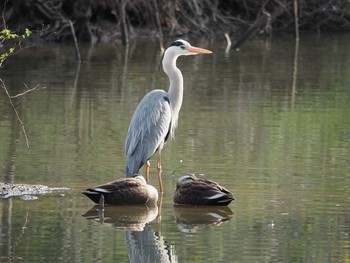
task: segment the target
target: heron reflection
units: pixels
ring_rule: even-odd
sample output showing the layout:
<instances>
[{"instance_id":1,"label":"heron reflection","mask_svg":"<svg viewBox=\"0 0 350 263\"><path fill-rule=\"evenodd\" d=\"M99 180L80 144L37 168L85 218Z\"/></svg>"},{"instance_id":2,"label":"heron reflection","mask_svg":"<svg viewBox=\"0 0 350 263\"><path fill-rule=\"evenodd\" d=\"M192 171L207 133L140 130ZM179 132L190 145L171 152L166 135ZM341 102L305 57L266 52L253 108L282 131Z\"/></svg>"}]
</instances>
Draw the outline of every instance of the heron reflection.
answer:
<instances>
[{"instance_id":1,"label":"heron reflection","mask_svg":"<svg viewBox=\"0 0 350 263\"><path fill-rule=\"evenodd\" d=\"M114 227L120 230L125 230L126 249L129 257L129 262L133 262L137 263L144 262L157 262L162 263L173 262L177 262L177 258L174 252L173 247L168 244L159 231L154 231L149 224L157 219L158 213L158 206L134 205L131 206L106 206L105 209L99 209L99 206L94 206L86 213L83 216L90 220L100 223L109 227Z\"/></svg>"}]
</instances>

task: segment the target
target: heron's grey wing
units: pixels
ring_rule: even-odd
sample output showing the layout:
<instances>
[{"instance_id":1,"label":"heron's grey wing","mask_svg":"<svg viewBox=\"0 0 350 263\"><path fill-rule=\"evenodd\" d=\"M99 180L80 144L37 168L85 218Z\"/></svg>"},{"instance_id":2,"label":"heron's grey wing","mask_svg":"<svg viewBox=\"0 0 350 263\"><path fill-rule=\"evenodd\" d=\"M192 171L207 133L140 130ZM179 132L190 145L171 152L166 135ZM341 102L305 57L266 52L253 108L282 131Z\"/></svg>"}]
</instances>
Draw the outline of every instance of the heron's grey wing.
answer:
<instances>
[{"instance_id":1,"label":"heron's grey wing","mask_svg":"<svg viewBox=\"0 0 350 263\"><path fill-rule=\"evenodd\" d=\"M146 95L141 101L136 109L131 121L128 131L125 146L125 152L128 158L127 168L129 176L137 172L144 163L154 154L158 147L162 147L170 129L172 117L169 100L166 92L162 90L154 90Z\"/></svg>"}]
</instances>

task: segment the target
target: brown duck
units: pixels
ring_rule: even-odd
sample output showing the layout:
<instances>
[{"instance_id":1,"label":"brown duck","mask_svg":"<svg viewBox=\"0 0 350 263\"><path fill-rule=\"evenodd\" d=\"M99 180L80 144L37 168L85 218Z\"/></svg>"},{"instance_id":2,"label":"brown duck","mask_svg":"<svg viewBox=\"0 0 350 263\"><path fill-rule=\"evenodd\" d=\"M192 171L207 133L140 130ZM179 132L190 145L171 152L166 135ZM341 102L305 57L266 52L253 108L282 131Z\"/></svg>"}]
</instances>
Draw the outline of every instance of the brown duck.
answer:
<instances>
[{"instance_id":1,"label":"brown duck","mask_svg":"<svg viewBox=\"0 0 350 263\"><path fill-rule=\"evenodd\" d=\"M135 174L134 177L124 178L105 184L101 185L88 189L82 193L96 203L99 204L101 196L104 204L123 205L147 204L149 205L156 204L158 200L158 192L155 187L148 184L145 179L142 175Z\"/></svg>"},{"instance_id":2,"label":"brown duck","mask_svg":"<svg viewBox=\"0 0 350 263\"><path fill-rule=\"evenodd\" d=\"M179 178L177 182L176 189L173 198L174 204L189 205L227 205L234 200L233 194L228 190L215 182L210 180L197 178L195 175L190 174L186 174Z\"/></svg>"}]
</instances>

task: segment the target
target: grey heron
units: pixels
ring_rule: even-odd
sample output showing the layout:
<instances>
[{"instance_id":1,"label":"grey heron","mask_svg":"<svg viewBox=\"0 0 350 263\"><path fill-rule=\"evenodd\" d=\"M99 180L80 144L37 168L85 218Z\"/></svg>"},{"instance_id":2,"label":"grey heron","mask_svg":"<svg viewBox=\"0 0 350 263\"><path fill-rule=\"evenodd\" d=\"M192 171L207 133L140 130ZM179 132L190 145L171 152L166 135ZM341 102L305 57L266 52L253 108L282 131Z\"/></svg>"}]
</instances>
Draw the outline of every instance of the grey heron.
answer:
<instances>
[{"instance_id":1,"label":"grey heron","mask_svg":"<svg viewBox=\"0 0 350 263\"><path fill-rule=\"evenodd\" d=\"M176 63L177 58L184 55L211 54L212 51L192 46L187 41L180 39L172 43L166 50L163 56L162 64L163 68L169 79L169 88L167 92L159 89L154 90L145 95L138 105L131 120L126 139L125 146L125 152L127 157L126 172L126 177L131 177L134 173L138 173L139 169L146 164L146 181L149 182L149 160L157 151L157 168L160 192L163 192L161 173L161 151L164 145L169 138L174 136L174 131L177 125L179 112L182 104L183 96L183 77L181 71L177 68Z\"/></svg>"}]
</instances>

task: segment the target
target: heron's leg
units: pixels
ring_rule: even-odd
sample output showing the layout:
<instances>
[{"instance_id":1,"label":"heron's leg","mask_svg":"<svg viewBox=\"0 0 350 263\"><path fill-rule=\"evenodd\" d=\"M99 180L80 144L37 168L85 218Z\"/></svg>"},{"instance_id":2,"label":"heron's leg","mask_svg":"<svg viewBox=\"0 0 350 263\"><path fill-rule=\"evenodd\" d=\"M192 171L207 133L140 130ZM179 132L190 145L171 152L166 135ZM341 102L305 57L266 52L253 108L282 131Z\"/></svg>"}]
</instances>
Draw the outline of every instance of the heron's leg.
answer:
<instances>
[{"instance_id":1,"label":"heron's leg","mask_svg":"<svg viewBox=\"0 0 350 263\"><path fill-rule=\"evenodd\" d=\"M146 179L147 185L149 182L149 175L150 163L148 160L146 163Z\"/></svg>"},{"instance_id":2,"label":"heron's leg","mask_svg":"<svg viewBox=\"0 0 350 263\"><path fill-rule=\"evenodd\" d=\"M161 166L161 151L162 150L158 149L157 154L157 165L158 177L159 183L160 193L163 193L162 179L161 174L162 173Z\"/></svg>"}]
</instances>

